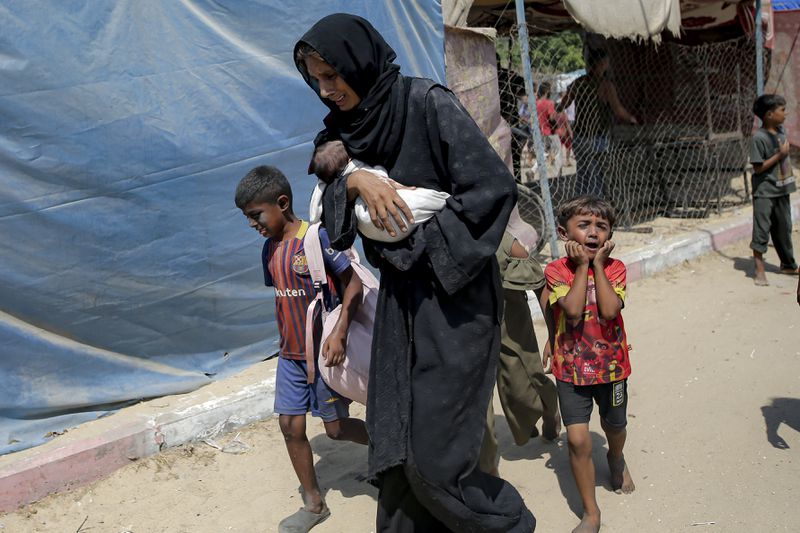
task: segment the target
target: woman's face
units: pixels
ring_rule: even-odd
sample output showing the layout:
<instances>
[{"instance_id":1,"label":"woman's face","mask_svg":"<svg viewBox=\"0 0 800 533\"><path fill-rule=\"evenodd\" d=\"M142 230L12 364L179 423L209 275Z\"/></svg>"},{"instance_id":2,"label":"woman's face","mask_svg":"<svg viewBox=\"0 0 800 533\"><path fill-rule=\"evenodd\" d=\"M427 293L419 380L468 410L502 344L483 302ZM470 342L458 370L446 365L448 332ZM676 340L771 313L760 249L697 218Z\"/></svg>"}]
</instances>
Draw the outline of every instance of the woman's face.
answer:
<instances>
[{"instance_id":1,"label":"woman's face","mask_svg":"<svg viewBox=\"0 0 800 533\"><path fill-rule=\"evenodd\" d=\"M358 95L334 69L330 65L320 58L310 54L305 60L306 68L310 77L315 80L318 84L320 96L331 101L342 111L349 111L353 109L360 103L361 99Z\"/></svg>"}]
</instances>

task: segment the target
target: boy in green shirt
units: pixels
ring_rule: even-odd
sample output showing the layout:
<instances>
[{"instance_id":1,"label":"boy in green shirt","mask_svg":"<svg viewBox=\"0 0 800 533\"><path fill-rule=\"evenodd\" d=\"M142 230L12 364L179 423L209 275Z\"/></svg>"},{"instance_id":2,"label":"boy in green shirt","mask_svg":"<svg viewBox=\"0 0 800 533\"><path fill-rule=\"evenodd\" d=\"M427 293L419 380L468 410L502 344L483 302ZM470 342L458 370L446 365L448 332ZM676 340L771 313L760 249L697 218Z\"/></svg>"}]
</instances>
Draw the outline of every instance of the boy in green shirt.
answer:
<instances>
[{"instance_id":1,"label":"boy in green shirt","mask_svg":"<svg viewBox=\"0 0 800 533\"><path fill-rule=\"evenodd\" d=\"M752 183L753 199L753 232L750 246L753 251L755 266L755 284L761 286L769 285L765 273L763 255L766 251L770 235L779 257L781 273L797 274L798 266L794 258L791 237L792 226L789 194L797 190L788 159L789 147L782 125L785 120L786 102L782 95L766 94L757 98L753 106L753 112L762 122L762 126L754 133L751 143L750 161L753 167Z\"/></svg>"}]
</instances>

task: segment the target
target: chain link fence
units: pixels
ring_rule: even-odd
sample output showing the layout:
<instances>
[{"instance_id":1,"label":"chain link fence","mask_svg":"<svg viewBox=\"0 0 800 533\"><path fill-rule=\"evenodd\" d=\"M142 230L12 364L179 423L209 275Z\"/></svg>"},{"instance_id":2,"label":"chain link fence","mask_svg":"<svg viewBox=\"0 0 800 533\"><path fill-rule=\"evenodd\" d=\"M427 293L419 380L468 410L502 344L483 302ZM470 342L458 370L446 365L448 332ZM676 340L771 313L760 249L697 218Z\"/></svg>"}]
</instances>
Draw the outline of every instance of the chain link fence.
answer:
<instances>
[{"instance_id":1,"label":"chain link fence","mask_svg":"<svg viewBox=\"0 0 800 533\"><path fill-rule=\"evenodd\" d=\"M536 95L535 102L528 102L523 78L517 29L512 27L497 38L498 72L502 114L513 130L512 157L521 195L520 214L545 235L544 212L541 200L540 173L530 128L532 113L538 113L544 144L546 171L555 208L575 195L585 193L600 195L614 203L620 227L628 227L660 217L702 218L728 207L745 204L750 199L747 172L749 139L753 123L751 107L755 94L755 44L745 37L724 42L692 45L667 42L657 45L610 39L568 31L530 38L531 59Z\"/></svg>"}]
</instances>

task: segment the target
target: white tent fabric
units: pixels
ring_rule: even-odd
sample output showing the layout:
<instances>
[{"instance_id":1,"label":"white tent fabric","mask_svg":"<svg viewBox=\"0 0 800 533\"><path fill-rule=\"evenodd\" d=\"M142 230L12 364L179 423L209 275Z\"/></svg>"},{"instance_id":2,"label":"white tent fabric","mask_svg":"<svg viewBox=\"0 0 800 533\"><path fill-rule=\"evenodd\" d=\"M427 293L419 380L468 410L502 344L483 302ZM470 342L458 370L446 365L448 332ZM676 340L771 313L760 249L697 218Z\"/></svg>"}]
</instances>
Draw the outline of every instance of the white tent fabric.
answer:
<instances>
[{"instance_id":1,"label":"white tent fabric","mask_svg":"<svg viewBox=\"0 0 800 533\"><path fill-rule=\"evenodd\" d=\"M609 37L660 42L662 32L668 31L675 35L679 34L681 26L680 0L608 0L604 1L588 0L563 0L564 5L572 17L582 25L587 31Z\"/></svg>"},{"instance_id":2,"label":"white tent fabric","mask_svg":"<svg viewBox=\"0 0 800 533\"><path fill-rule=\"evenodd\" d=\"M613 38L627 38L635 40L652 40L659 43L662 31L668 31L676 35L680 33L682 9L690 11L709 7L716 11L732 6L735 15L737 2L726 2L721 0L618 0L525 0L527 21L536 29L546 31L558 31L575 26L575 21L589 32ZM492 17L500 16L509 19L515 19L514 0L444 0L443 7L446 22L450 25L462 25L463 14L471 9L473 14L491 9L492 14L485 18L478 17L479 25L491 24ZM470 20L474 22L475 17L471 15Z\"/></svg>"}]
</instances>

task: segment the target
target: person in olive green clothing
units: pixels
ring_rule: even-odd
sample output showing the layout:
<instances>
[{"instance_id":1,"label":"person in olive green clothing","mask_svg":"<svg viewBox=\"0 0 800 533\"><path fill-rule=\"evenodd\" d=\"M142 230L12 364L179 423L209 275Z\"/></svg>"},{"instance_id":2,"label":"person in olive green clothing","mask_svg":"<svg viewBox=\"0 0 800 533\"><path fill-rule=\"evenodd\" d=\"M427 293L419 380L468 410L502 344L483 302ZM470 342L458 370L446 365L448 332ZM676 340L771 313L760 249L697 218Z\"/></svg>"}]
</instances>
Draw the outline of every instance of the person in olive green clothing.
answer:
<instances>
[{"instance_id":1,"label":"person in olive green clothing","mask_svg":"<svg viewBox=\"0 0 800 533\"><path fill-rule=\"evenodd\" d=\"M539 433L536 424L542 418L542 438L552 441L557 438L561 429L556 386L545 374L534 329L526 291L531 290L540 296L545 284L544 274L538 262L526 248L507 230L496 254L502 279L505 309L501 329L501 349L497 371L497 391L507 421L516 444L522 446ZM494 409L490 401L487 416L487 424L482 446L479 463L482 471L498 476L498 444L494 429Z\"/></svg>"},{"instance_id":2,"label":"person in olive green clothing","mask_svg":"<svg viewBox=\"0 0 800 533\"><path fill-rule=\"evenodd\" d=\"M792 228L790 194L796 190L795 182L789 162L789 147L783 127L786 113L786 101L781 95L767 94L758 97L753 106L753 112L762 122L762 126L754 133L751 143L750 160L753 167L752 183L753 205L753 232L750 246L753 251L755 267L755 285L767 286L763 256L766 252L770 236L780 260L780 272L786 274L797 274L798 266L794 258L791 236Z\"/></svg>"}]
</instances>

